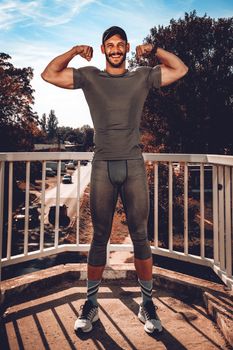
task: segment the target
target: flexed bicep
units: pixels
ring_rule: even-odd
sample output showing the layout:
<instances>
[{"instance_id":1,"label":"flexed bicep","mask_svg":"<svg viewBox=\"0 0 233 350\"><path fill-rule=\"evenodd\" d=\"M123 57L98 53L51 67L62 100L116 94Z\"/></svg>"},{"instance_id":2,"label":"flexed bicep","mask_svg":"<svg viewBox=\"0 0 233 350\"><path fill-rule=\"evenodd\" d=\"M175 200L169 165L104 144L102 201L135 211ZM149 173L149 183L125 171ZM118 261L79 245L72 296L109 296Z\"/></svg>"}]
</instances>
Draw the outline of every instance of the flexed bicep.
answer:
<instances>
[{"instance_id":1,"label":"flexed bicep","mask_svg":"<svg viewBox=\"0 0 233 350\"><path fill-rule=\"evenodd\" d=\"M77 45L67 52L61 55L54 58L47 66L44 70L41 76L44 80L52 84L62 88L70 89L74 89L73 68L67 68L69 63L75 56L79 55L89 61L92 59L93 53L93 48L89 46L85 45Z\"/></svg>"},{"instance_id":2,"label":"flexed bicep","mask_svg":"<svg viewBox=\"0 0 233 350\"><path fill-rule=\"evenodd\" d=\"M161 86L165 86L170 84L178 80L184 76L184 75L188 72L183 69L180 70L178 69L171 68L163 64L160 65L161 69Z\"/></svg>"},{"instance_id":3,"label":"flexed bicep","mask_svg":"<svg viewBox=\"0 0 233 350\"><path fill-rule=\"evenodd\" d=\"M73 75L73 68L66 68L59 72L52 72L46 73L46 71L43 73L41 75L44 80L56 86L67 89L72 89L74 88Z\"/></svg>"}]
</instances>

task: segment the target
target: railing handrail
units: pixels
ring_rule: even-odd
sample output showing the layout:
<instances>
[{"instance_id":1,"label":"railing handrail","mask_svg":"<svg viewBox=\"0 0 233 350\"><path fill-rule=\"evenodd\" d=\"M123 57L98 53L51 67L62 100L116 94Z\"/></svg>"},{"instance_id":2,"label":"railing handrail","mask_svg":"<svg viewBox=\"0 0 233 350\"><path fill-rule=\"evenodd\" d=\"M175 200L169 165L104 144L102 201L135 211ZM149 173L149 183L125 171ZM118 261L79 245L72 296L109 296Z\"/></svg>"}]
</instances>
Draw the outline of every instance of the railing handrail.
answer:
<instances>
[{"instance_id":1,"label":"railing handrail","mask_svg":"<svg viewBox=\"0 0 233 350\"><path fill-rule=\"evenodd\" d=\"M199 163L212 164L233 166L233 155L227 155L205 154L196 154L174 153L143 153L144 159L148 161L171 162L180 162ZM35 161L35 154L36 156L36 160L40 161L59 160L91 160L93 157L93 152L37 152L34 151L30 152L4 152L0 153L0 161Z\"/></svg>"},{"instance_id":2,"label":"railing handrail","mask_svg":"<svg viewBox=\"0 0 233 350\"><path fill-rule=\"evenodd\" d=\"M92 159L93 155L93 152L37 152L31 151L33 152L12 152L0 153L0 161L47 161L58 160L56 161L63 160L88 160ZM36 154L36 158L35 160L35 156Z\"/></svg>"}]
</instances>

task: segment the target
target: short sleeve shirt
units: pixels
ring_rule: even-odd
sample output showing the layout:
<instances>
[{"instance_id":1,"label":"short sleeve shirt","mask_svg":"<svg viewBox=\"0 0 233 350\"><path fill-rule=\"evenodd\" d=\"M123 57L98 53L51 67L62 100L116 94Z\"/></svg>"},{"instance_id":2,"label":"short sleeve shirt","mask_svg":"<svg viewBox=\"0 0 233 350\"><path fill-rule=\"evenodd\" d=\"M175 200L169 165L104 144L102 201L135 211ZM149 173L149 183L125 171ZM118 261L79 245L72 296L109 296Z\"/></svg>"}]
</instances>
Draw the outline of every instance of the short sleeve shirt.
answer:
<instances>
[{"instance_id":1,"label":"short sleeve shirt","mask_svg":"<svg viewBox=\"0 0 233 350\"><path fill-rule=\"evenodd\" d=\"M142 157L139 144L140 140L140 135L139 130L143 106L149 91L152 88L158 89L161 85L161 70L160 66L150 67L140 67L132 71L127 71L123 74L117 75L112 75L95 67L89 66L73 69L74 89L82 89L88 104L93 122L95 134L94 139L95 145L94 160L110 160L133 159L138 159Z\"/></svg>"}]
</instances>

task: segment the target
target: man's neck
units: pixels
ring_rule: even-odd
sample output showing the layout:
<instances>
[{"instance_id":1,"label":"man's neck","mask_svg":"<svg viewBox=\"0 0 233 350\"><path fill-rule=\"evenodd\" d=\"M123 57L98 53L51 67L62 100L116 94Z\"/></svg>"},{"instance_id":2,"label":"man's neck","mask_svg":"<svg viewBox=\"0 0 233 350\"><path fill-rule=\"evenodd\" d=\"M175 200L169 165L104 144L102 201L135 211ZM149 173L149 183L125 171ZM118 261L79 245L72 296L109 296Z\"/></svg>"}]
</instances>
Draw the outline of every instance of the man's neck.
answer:
<instances>
[{"instance_id":1,"label":"man's neck","mask_svg":"<svg viewBox=\"0 0 233 350\"><path fill-rule=\"evenodd\" d=\"M125 64L121 65L123 66L117 67L117 68L110 65L111 64L106 64L106 68L105 71L110 74L113 75L119 75L123 74L128 70L125 68Z\"/></svg>"}]
</instances>

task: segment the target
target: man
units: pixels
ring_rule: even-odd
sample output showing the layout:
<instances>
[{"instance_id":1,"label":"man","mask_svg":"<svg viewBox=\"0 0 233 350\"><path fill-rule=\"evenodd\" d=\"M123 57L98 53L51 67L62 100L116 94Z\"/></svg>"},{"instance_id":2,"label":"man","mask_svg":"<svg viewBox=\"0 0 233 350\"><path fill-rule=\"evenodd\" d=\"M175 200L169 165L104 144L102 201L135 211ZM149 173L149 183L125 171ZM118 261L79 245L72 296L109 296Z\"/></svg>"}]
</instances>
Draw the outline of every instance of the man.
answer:
<instances>
[{"instance_id":1,"label":"man","mask_svg":"<svg viewBox=\"0 0 233 350\"><path fill-rule=\"evenodd\" d=\"M126 34L122 28L115 26L106 30L103 35L101 49L106 58L106 68L103 72L95 67L88 66L77 69L67 67L72 58L78 55L90 61L93 55L92 47L84 45L75 46L69 51L57 57L50 62L42 74L43 79L59 87L70 89L83 89L93 121L95 132L95 149L92 168L91 183L90 204L94 233L88 259L87 298L82 308L81 314L75 323L74 329L88 332L92 330L92 325L98 318L98 309L97 294L106 262L106 248L110 236L113 216L117 199L120 194L126 214L128 226L134 249L134 261L142 296L142 302L139 308L138 318L143 322L145 331L151 333L155 330L162 331L161 323L156 311L157 307L152 302L152 259L151 250L147 235L147 225L149 205L148 200L148 190L144 163L139 144L139 126L144 103L150 88L159 88L174 82L184 76L188 70L187 66L175 55L159 47L155 47L150 44L139 45L136 49L137 58L150 53L155 54L162 63L153 68L149 67L140 67L133 71L126 70L126 55L130 49Z\"/></svg>"}]
</instances>

